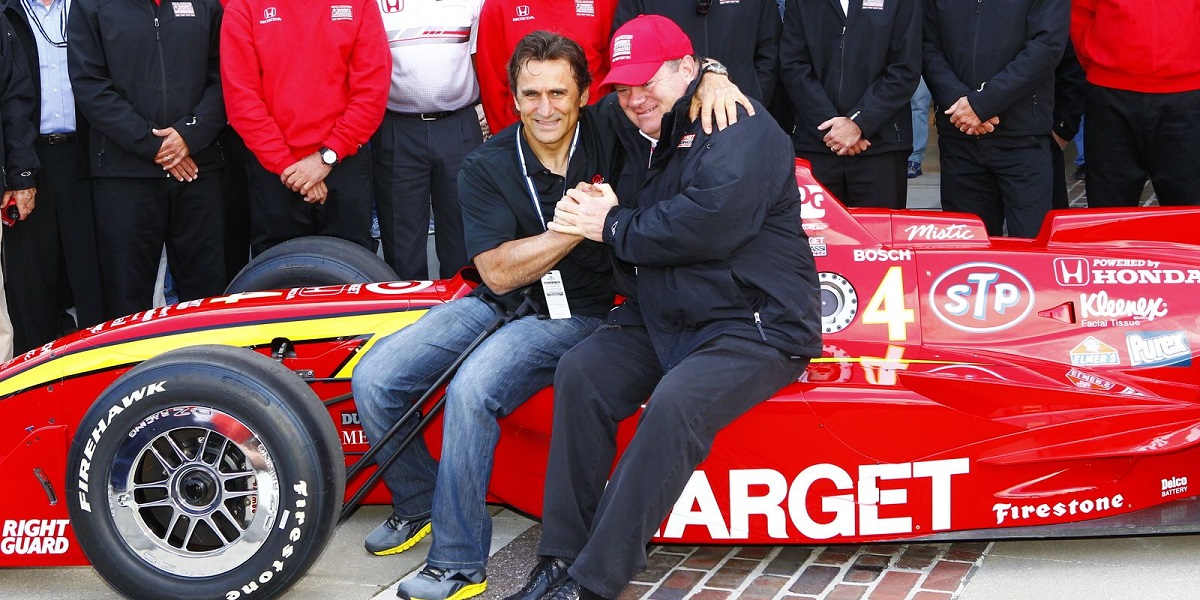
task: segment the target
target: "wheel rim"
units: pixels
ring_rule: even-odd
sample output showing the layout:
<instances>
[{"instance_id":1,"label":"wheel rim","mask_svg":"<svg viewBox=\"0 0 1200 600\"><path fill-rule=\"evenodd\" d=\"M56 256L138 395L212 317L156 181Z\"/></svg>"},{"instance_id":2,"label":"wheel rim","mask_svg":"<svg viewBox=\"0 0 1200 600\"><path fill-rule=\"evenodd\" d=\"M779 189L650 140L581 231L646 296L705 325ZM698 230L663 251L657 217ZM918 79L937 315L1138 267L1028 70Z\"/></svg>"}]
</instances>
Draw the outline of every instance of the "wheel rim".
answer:
<instances>
[{"instance_id":1,"label":"wheel rim","mask_svg":"<svg viewBox=\"0 0 1200 600\"><path fill-rule=\"evenodd\" d=\"M239 419L219 410L198 405L167 408L147 416L123 438L115 454L107 490L110 510L119 535L135 556L173 575L193 577L211 576L227 572L243 564L264 544L275 521L280 506L279 479L269 451L258 435Z\"/></svg>"}]
</instances>

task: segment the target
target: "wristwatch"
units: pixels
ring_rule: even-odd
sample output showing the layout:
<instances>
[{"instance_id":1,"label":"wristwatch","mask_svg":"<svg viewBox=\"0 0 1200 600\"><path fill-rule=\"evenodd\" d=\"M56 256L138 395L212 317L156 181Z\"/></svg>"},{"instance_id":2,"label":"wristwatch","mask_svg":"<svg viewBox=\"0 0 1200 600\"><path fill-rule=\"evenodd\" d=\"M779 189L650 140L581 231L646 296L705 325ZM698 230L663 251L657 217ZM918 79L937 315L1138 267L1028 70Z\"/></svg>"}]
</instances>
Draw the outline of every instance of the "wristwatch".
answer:
<instances>
[{"instance_id":1,"label":"wristwatch","mask_svg":"<svg viewBox=\"0 0 1200 600\"><path fill-rule=\"evenodd\" d=\"M339 163L339 157L335 151L327 147L321 147L318 152L319 157L324 164L331 167Z\"/></svg>"},{"instance_id":2,"label":"wristwatch","mask_svg":"<svg viewBox=\"0 0 1200 600\"><path fill-rule=\"evenodd\" d=\"M711 73L728 77L728 69L721 63L715 59L709 58L703 58L700 63L700 71L702 75L704 74Z\"/></svg>"}]
</instances>

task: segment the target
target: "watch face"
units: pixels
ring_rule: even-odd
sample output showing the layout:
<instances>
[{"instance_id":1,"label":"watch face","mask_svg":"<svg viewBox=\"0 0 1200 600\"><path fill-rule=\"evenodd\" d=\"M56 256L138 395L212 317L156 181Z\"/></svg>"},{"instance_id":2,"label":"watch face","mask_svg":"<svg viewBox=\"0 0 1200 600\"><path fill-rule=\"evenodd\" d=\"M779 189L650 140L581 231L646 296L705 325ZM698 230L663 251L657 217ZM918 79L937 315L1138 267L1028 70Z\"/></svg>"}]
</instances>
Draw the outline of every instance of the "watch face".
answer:
<instances>
[{"instance_id":1,"label":"watch face","mask_svg":"<svg viewBox=\"0 0 1200 600\"><path fill-rule=\"evenodd\" d=\"M321 152L321 157L323 162L328 165L334 165L337 161L337 157L336 152L331 149L326 149Z\"/></svg>"}]
</instances>

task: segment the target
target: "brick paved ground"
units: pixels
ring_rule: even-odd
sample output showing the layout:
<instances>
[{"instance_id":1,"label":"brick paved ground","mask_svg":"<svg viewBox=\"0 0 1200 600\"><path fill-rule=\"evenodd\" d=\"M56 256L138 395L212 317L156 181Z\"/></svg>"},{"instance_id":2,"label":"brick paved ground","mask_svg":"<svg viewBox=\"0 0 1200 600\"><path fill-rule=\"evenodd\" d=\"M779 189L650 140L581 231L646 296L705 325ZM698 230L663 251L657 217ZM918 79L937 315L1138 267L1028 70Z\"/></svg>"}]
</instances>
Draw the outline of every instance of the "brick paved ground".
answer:
<instances>
[{"instance_id":1,"label":"brick paved ground","mask_svg":"<svg viewBox=\"0 0 1200 600\"><path fill-rule=\"evenodd\" d=\"M953 600L985 556L989 543L964 543L805 547L704 547L656 546L652 548L647 569L638 575L621 596L619 600L722 600L739 598L746 600L790 599L865 600Z\"/></svg>"}]
</instances>

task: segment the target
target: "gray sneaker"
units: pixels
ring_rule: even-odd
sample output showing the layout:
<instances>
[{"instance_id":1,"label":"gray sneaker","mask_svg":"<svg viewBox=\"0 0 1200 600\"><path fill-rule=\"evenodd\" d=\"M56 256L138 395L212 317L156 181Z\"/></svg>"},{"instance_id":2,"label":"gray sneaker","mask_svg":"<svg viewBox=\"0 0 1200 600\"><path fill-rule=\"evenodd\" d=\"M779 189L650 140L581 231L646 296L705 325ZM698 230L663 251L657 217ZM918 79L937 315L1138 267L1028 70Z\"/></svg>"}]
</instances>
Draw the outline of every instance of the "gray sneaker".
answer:
<instances>
[{"instance_id":1,"label":"gray sneaker","mask_svg":"<svg viewBox=\"0 0 1200 600\"><path fill-rule=\"evenodd\" d=\"M392 514L388 519L369 534L365 541L365 548L374 555L383 556L400 553L412 547L431 532L431 521L429 517L407 521L403 520L399 515Z\"/></svg>"},{"instance_id":2,"label":"gray sneaker","mask_svg":"<svg viewBox=\"0 0 1200 600\"><path fill-rule=\"evenodd\" d=\"M426 565L416 577L401 583L397 590L397 596L404 600L461 600L482 594L487 589L486 573L482 569L448 570Z\"/></svg>"}]
</instances>

